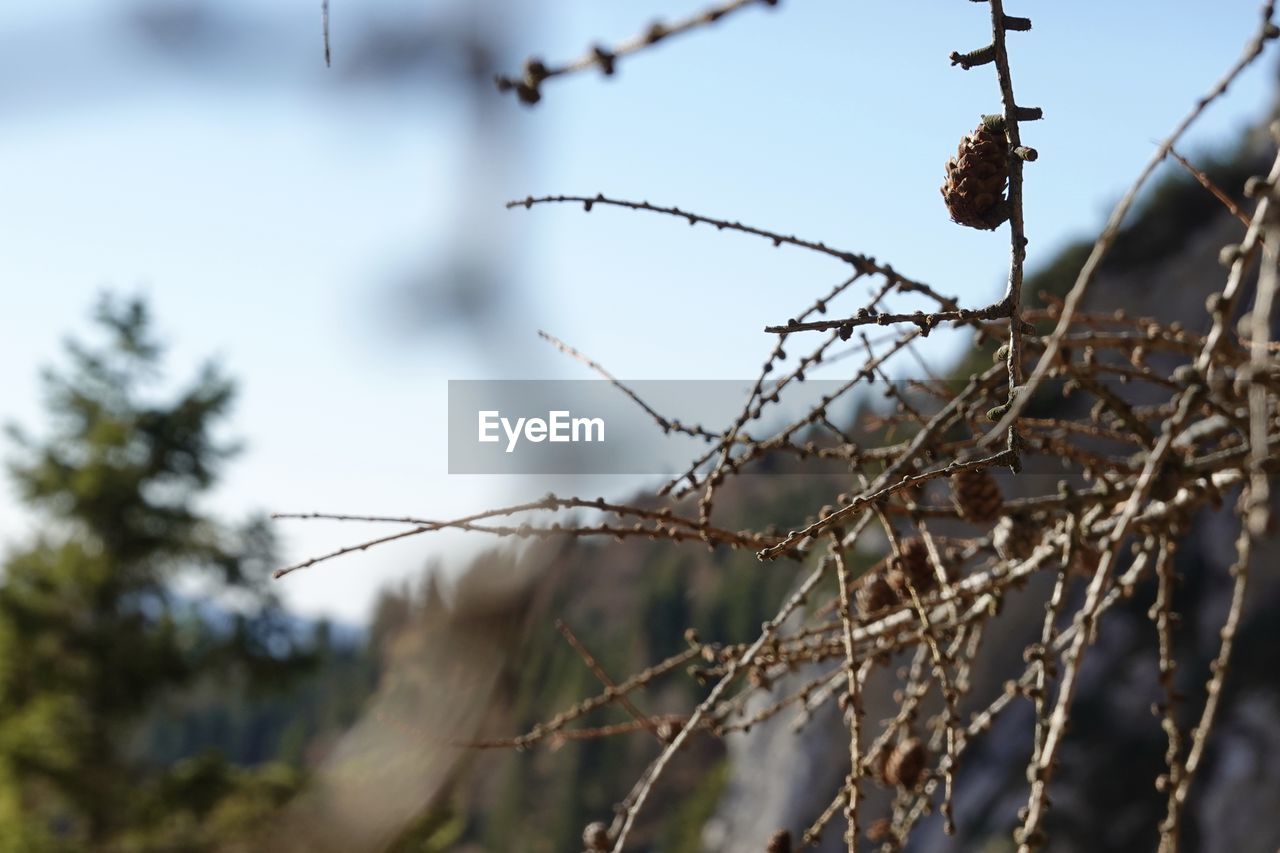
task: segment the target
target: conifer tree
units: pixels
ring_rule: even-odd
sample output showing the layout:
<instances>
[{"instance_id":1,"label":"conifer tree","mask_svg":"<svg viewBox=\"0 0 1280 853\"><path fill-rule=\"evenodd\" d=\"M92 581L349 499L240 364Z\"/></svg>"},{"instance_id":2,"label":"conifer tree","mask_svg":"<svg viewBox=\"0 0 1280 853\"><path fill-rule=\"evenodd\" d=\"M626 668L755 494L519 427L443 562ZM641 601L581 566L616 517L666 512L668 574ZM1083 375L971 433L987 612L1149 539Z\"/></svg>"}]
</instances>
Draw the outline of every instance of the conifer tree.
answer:
<instances>
[{"instance_id":1,"label":"conifer tree","mask_svg":"<svg viewBox=\"0 0 1280 853\"><path fill-rule=\"evenodd\" d=\"M235 528L209 517L199 503L236 449L217 434L234 398L234 385L214 365L205 366L194 380L174 393L162 380L161 353L143 301L103 298L95 315L106 342L97 346L68 342L65 365L44 375L49 428L38 436L10 426L17 447L8 464L16 490L41 522L34 540L6 554L0 583L0 850L151 849L143 840L171 830L178 817L194 826L209 817L247 776L211 755L173 768L147 768L128 748L132 724L158 698L216 670L269 677L290 671L301 658L281 613L264 586L272 561L272 539L260 520ZM202 835L189 829L181 832L189 842Z\"/></svg>"}]
</instances>

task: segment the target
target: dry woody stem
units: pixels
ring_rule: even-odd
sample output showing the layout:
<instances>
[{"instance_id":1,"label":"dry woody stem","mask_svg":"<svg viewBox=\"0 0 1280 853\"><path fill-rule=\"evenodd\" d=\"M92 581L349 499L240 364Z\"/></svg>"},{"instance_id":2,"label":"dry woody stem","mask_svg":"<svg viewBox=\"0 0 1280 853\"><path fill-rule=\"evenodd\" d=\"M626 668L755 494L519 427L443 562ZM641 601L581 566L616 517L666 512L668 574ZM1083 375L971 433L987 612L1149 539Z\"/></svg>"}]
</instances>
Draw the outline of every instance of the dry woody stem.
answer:
<instances>
[{"instance_id":1,"label":"dry woody stem","mask_svg":"<svg viewBox=\"0 0 1280 853\"><path fill-rule=\"evenodd\" d=\"M899 850L928 827L963 831L964 765L995 727L1017 721L1009 708L1027 708L1025 807L1006 829L1021 852L1047 844L1051 792L1100 625L1146 584L1152 669L1160 694L1151 730L1161 736L1163 820L1151 831L1165 852L1179 849L1192 782L1203 768L1248 604L1250 567L1272 526L1273 478L1280 469L1280 355L1272 334L1280 275L1280 151L1268 173L1251 179L1241 204L1174 150L1186 131L1278 34L1269 2L1243 54L1166 138L1113 211L1065 298L1023 294L1028 251L1024 165L1039 158L1021 137L1043 111L1015 100L1013 55L1037 36L1030 19L1007 13L1005 0L986 0L991 42L951 54L952 73L991 74L990 101L972 105L980 120L948 163L942 197L954 223L983 230L1009 229L1003 294L990 305L969 306L871 256L801 236L668 206L599 195L532 195L507 206L529 211L560 203L625 215L651 214L810 252L836 263L837 274L764 329L760 367L728 423L691 423L653 406L597 361L546 331L542 338L628 399L657 429L706 443L679 473L631 500L556 495L448 519L315 512L280 514L275 518L392 526L275 572L281 578L399 540L451 529L512 539L585 540L574 556L610 568L594 540L655 542L661 546L750 555L791 580L771 619L740 635L703 638L690 628L685 650L629 676L607 672L590 650L596 640L556 626L592 677L592 693L531 728L465 744L478 749L553 747L565 741L638 736L656 756L637 780L620 780L618 809L588 826L592 849L638 849L653 843L642 815L684 746L782 724L803 732L834 707L849 773L813 795L809 826L784 827L757 840L759 850L814 846L827 831L842 832L847 851L868 843ZM1201 324L1089 309L1084 301L1140 192L1158 165L1172 155L1242 223L1243 237L1223 250L1224 273L1212 277ZM1178 656L1178 551L1197 512L1239 525L1227 607L1209 671ZM523 76L498 81L527 103L539 100L545 80L593 68L611 75L620 59L765 1L736 0L555 67L530 59ZM825 500L803 497L786 525L734 516L726 491L782 461L822 475ZM1032 612L1013 676L994 688L981 677L999 612ZM954 378L927 368L932 333L970 335L983 357ZM706 689L680 707L651 715L646 691L683 678ZM804 414L769 419L809 376L838 379ZM864 712L870 697L889 694L895 701L885 720ZM914 357L926 368L910 382L887 381ZM1203 685L1202 705L1178 688Z\"/></svg>"}]
</instances>

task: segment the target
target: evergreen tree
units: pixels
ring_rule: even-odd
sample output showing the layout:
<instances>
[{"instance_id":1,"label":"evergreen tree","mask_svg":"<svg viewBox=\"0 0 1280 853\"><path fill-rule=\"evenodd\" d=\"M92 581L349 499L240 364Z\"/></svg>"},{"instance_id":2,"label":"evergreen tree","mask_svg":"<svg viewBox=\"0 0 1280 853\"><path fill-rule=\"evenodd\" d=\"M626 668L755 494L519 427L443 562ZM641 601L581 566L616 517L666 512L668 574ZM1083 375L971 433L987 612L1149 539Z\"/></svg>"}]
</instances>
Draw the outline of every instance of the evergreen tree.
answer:
<instances>
[{"instance_id":1,"label":"evergreen tree","mask_svg":"<svg viewBox=\"0 0 1280 853\"><path fill-rule=\"evenodd\" d=\"M66 367L44 374L50 429L39 438L10 426L18 450L8 466L19 494L43 522L34 542L6 556L0 581L0 850L174 848L162 839L181 823L182 850L212 836L192 829L227 811L226 799L234 790L263 783L209 755L171 768L147 768L129 747L132 726L160 697L214 671L271 678L291 670L301 657L281 613L265 587L273 561L271 536L260 520L235 529L204 514L197 500L213 486L235 447L219 440L216 429L232 404L234 385L211 364L177 394L165 394L158 346L143 302L102 299L95 320L108 339L98 347L68 342ZM277 770L273 796L288 794ZM178 580L198 594L174 595Z\"/></svg>"}]
</instances>

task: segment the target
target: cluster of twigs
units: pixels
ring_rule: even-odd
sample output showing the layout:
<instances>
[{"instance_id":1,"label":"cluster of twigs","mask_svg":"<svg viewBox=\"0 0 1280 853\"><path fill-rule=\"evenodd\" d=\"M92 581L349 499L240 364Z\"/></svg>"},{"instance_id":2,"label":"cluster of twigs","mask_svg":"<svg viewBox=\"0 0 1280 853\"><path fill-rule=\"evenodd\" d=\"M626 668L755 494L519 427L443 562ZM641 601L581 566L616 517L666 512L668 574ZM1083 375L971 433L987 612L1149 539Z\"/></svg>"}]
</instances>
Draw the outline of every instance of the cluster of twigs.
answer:
<instances>
[{"instance_id":1,"label":"cluster of twigs","mask_svg":"<svg viewBox=\"0 0 1280 853\"><path fill-rule=\"evenodd\" d=\"M1026 243L1022 210L1022 161L1035 158L1020 142L1020 123L1040 116L1015 102L1005 33L1030 29L1030 21L1004 15L1002 0L990 0L992 45L951 58L963 69L994 65L1011 149L1008 202L1011 249L1007 291L994 305L970 309L868 256L680 209L594 196L529 197L513 206L566 202L667 215L831 256L851 267L850 275L802 312L766 330L775 341L739 417L722 429L691 426L657 412L602 367L554 338L547 338L627 394L662 428L705 439L708 450L658 491L659 507L557 497L451 520L339 516L322 517L402 523L406 529L283 569L278 575L397 538L449 528L511 536L600 536L700 542L811 564L786 601L750 642L721 644L688 632L688 650L615 684L567 628L566 638L602 682L602 691L520 736L473 746L523 748L578 739L648 732L662 748L610 820L587 827L587 849L622 851L655 783L689 737L723 737L785 713L806 726L815 707L835 702L847 726L850 772L815 821L794 839L784 831L767 842L773 851L812 845L841 815L849 851L867 837L887 850L900 848L923 816L939 809L950 833L955 775L966 754L1006 709L1023 700L1034 707L1035 729L1027 768L1028 798L1013 836L1023 852L1043 844L1049 792L1085 659L1103 615L1148 578L1158 586L1152 618L1158 638L1167 769L1156 784L1168 795L1160 849L1178 849L1180 815L1202 759L1229 666L1248 585L1251 550L1269 526L1270 478L1280 463L1280 363L1270 337L1278 276L1280 156L1269 174L1250 181L1244 238L1223 250L1224 279L1207 303L1207 334L1156 318L1085 313L1082 301L1142 185L1194 120L1277 35L1270 2L1243 57L1172 132L1110 219L1067 299L1030 311L1021 302ZM1208 698L1189 733L1179 728L1173 660L1175 553L1195 511L1234 500L1241 516L1233 590L1216 660L1205 677ZM789 532L733 530L712 524L718 491L732 478L776 454L847 464L851 487ZM954 383L933 377L907 386L886 383L895 406L879 446L861 446L838 424L834 406L885 377L883 366L942 325L963 327L997 353L993 363ZM992 617L1003 608L1044 605L1042 628L1024 653L1025 669L994 696L971 696L970 674ZM794 382L850 353L862 364L805 416L766 434L748 431ZM711 689L683 716L647 717L633 700L652 681L686 670ZM611 52L596 48L583 60L499 83L537 101L542 80L596 64L609 74L616 58L697 23L658 28ZM863 697L874 679L896 679L899 710L884 722L864 718ZM590 729L579 726L590 713L615 704L634 722ZM871 285L869 301L847 316L826 317L857 286ZM874 784L893 791L887 814L867 815L866 792ZM1016 596L1037 575L1053 579L1048 597L1029 602ZM902 294L929 304L918 312L893 312L885 304ZM591 518L538 526L537 515L580 510ZM707 24L750 2L738 0L696 19ZM864 558L867 546L883 548L879 562ZM900 670L885 665L900 654L907 662ZM890 331L872 340L865 326Z\"/></svg>"}]
</instances>

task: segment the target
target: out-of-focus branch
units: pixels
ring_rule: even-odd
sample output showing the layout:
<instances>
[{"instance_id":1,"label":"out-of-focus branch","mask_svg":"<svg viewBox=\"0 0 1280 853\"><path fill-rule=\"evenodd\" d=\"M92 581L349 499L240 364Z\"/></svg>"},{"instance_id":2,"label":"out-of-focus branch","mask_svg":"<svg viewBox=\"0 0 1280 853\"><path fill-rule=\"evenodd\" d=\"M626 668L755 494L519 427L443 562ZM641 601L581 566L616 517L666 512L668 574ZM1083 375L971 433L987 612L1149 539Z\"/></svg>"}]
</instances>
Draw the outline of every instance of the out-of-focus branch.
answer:
<instances>
[{"instance_id":1,"label":"out-of-focus branch","mask_svg":"<svg viewBox=\"0 0 1280 853\"><path fill-rule=\"evenodd\" d=\"M617 62L620 58L640 52L672 37L693 31L715 23L733 13L753 5L776 6L779 0L730 0L690 17L672 23L654 22L644 32L611 48L595 45L579 59L555 66L549 66L537 58L527 59L521 77L497 76L495 82L500 92L512 91L522 103L533 105L542 99L542 83L550 79L597 67L605 77L615 74Z\"/></svg>"}]
</instances>

